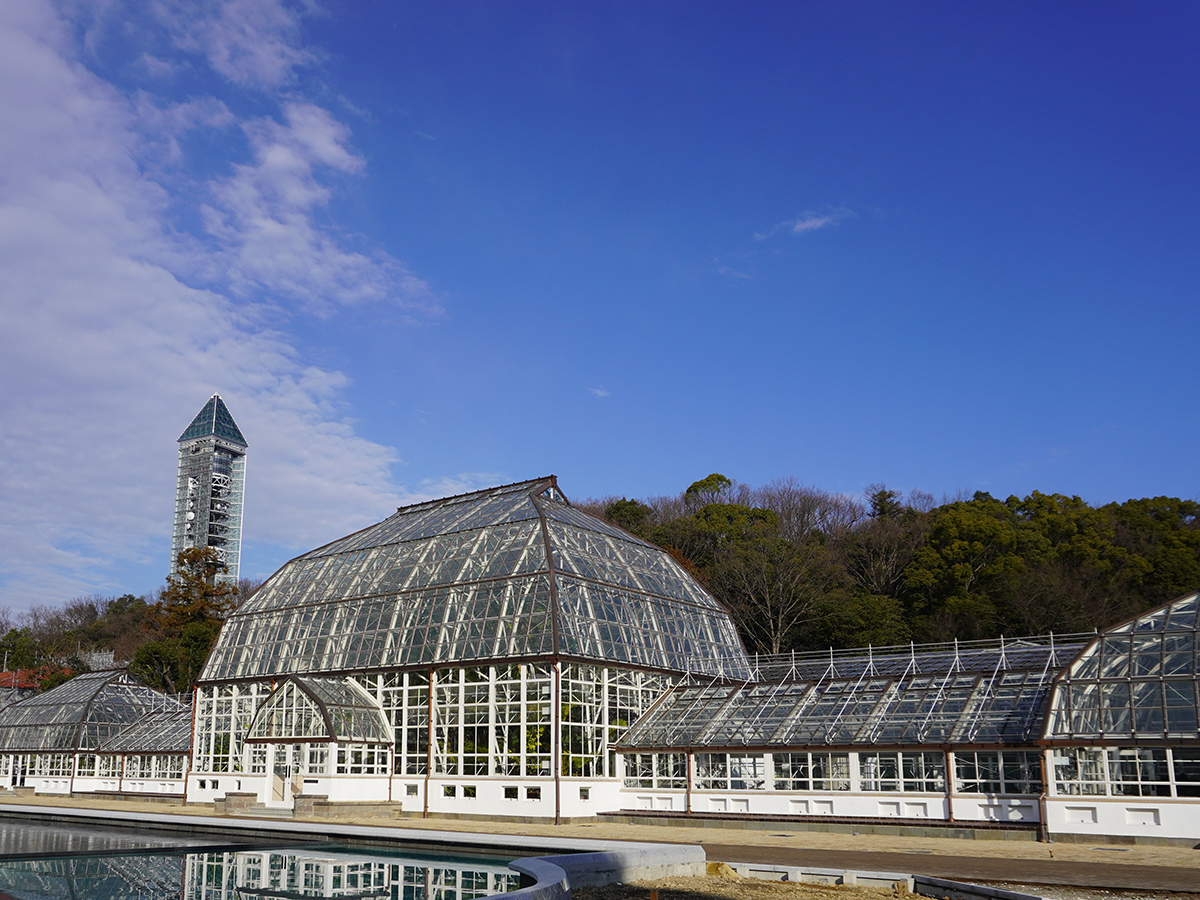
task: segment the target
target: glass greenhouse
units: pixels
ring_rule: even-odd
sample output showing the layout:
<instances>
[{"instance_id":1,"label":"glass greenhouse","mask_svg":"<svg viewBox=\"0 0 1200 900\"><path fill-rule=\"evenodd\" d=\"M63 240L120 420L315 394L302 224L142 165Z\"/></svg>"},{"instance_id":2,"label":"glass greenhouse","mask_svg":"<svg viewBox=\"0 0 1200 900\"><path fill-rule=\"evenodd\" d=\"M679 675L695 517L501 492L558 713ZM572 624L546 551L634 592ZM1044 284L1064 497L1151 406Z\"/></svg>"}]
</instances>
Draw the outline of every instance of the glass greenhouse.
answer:
<instances>
[{"instance_id":1,"label":"glass greenhouse","mask_svg":"<svg viewBox=\"0 0 1200 900\"><path fill-rule=\"evenodd\" d=\"M569 506L553 476L406 507L373 526L293 559L227 621L197 687L189 800L219 799L229 790L254 792L265 806L292 806L301 794L337 803L401 802L410 813L564 818L622 809L662 815L740 814L975 823L972 827L1180 837L1200 830L1187 815L1200 791L1197 673L1198 598L1193 594L1104 633L748 658L727 612L664 551ZM1163 798L1175 805L1127 806L1130 798Z\"/></svg>"},{"instance_id":2,"label":"glass greenhouse","mask_svg":"<svg viewBox=\"0 0 1200 900\"><path fill-rule=\"evenodd\" d=\"M694 676L674 685L619 740L629 807L670 815L737 812L855 820L885 818L971 822L977 827L1038 827L1055 834L1146 836L1172 841L1200 837L1193 797L1200 797L1200 698L1197 694L1200 620L1200 594L1191 594L1101 633L993 642L790 655L753 661L755 679L738 685Z\"/></svg>"},{"instance_id":3,"label":"glass greenhouse","mask_svg":"<svg viewBox=\"0 0 1200 900\"><path fill-rule=\"evenodd\" d=\"M12 788L25 787L48 793L96 792L131 792L182 793L190 742L191 710L188 704L143 685L122 669L81 674L58 687L0 710L0 778Z\"/></svg>"},{"instance_id":4,"label":"glass greenhouse","mask_svg":"<svg viewBox=\"0 0 1200 900\"><path fill-rule=\"evenodd\" d=\"M32 697L0 711L0 753L36 751L95 751L106 741L163 706L164 695L138 682L121 669L80 675L54 689Z\"/></svg>"},{"instance_id":5,"label":"glass greenhouse","mask_svg":"<svg viewBox=\"0 0 1200 900\"><path fill-rule=\"evenodd\" d=\"M1062 664L1083 648L1083 642L1050 638L1008 644L984 642L947 647L891 648L877 652L798 654L760 664L758 672L780 679L743 684L693 684L676 687L629 731L621 745L643 748L810 746L826 747L955 745L1024 745L1038 737L1044 704Z\"/></svg>"},{"instance_id":6,"label":"glass greenhouse","mask_svg":"<svg viewBox=\"0 0 1200 900\"><path fill-rule=\"evenodd\" d=\"M670 683L690 673L742 682L752 675L729 614L664 551L571 507L552 476L402 508L384 521L286 563L227 621L200 678L195 715L194 774L188 796L217 799L231 783L257 792L265 804L288 806L300 791L354 804L384 794L435 812L467 813L495 805L514 814L546 817L595 812L599 803L616 804L620 772L612 743ZM344 723L335 722L333 710L347 711Z\"/></svg>"}]
</instances>

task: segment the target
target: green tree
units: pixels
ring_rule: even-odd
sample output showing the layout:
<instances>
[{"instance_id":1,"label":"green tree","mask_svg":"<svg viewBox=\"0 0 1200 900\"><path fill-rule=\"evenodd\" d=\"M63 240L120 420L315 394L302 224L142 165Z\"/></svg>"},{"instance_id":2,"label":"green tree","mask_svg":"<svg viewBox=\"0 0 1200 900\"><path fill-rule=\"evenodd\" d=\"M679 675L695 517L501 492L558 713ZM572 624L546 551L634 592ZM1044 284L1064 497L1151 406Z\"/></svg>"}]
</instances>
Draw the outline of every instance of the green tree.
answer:
<instances>
[{"instance_id":1,"label":"green tree","mask_svg":"<svg viewBox=\"0 0 1200 900\"><path fill-rule=\"evenodd\" d=\"M1088 630L1128 617L1140 610L1139 587L1149 568L1145 560L1116 543L1113 518L1104 510L1093 508L1078 497L1034 492L1022 500L1011 496L1005 503L1016 515L1019 554L1024 564L1017 582L1007 596L998 597L1001 625L1007 634L1022 634Z\"/></svg>"},{"instance_id":2,"label":"green tree","mask_svg":"<svg viewBox=\"0 0 1200 900\"><path fill-rule=\"evenodd\" d=\"M733 482L728 478L718 473L713 473L705 478L691 484L684 492L684 500L687 509L695 509L708 504L718 503L726 499L728 493L733 486Z\"/></svg>"},{"instance_id":3,"label":"green tree","mask_svg":"<svg viewBox=\"0 0 1200 900\"><path fill-rule=\"evenodd\" d=\"M159 625L166 632L178 632L189 623L223 620L237 605L238 590L235 585L218 580L218 576L227 574L228 570L212 547L186 549L178 555L176 572L168 577L166 588L153 608L154 617L158 619Z\"/></svg>"},{"instance_id":4,"label":"green tree","mask_svg":"<svg viewBox=\"0 0 1200 900\"><path fill-rule=\"evenodd\" d=\"M42 661L43 656L41 649L28 628L12 628L0 640L0 656L5 671L15 671L21 669L34 667Z\"/></svg>"},{"instance_id":5,"label":"green tree","mask_svg":"<svg viewBox=\"0 0 1200 900\"><path fill-rule=\"evenodd\" d=\"M1141 580L1140 600L1142 609L1157 605L1200 587L1200 503L1164 496L1127 501L1121 504L1110 504L1103 509L1112 519L1114 527L1114 542L1145 561L1146 570Z\"/></svg>"},{"instance_id":6,"label":"green tree","mask_svg":"<svg viewBox=\"0 0 1200 900\"><path fill-rule=\"evenodd\" d=\"M193 548L180 553L177 559L177 572L168 578L168 583L157 602L150 609L151 627L157 638L138 647L130 666L131 671L148 683L173 693L185 692L198 676L219 632L221 622L236 606L238 595L236 586L216 580L228 571L212 548Z\"/></svg>"},{"instance_id":7,"label":"green tree","mask_svg":"<svg viewBox=\"0 0 1200 900\"><path fill-rule=\"evenodd\" d=\"M779 523L779 516L774 511L737 504L710 503L687 516L683 516L653 530L651 540L660 546L676 548L699 568L705 569L714 563L718 554L741 542L777 534Z\"/></svg>"},{"instance_id":8,"label":"green tree","mask_svg":"<svg viewBox=\"0 0 1200 900\"><path fill-rule=\"evenodd\" d=\"M1017 551L1018 542L1015 515L1006 505L984 492L977 492L971 500L946 505L936 511L928 539L913 555L912 561L905 569L905 590L910 618L919 638L927 640L947 640L955 637L978 638L993 636L998 619L995 596L1011 589L1021 574L1023 563Z\"/></svg>"},{"instance_id":9,"label":"green tree","mask_svg":"<svg viewBox=\"0 0 1200 900\"><path fill-rule=\"evenodd\" d=\"M849 590L835 590L825 595L816 608L812 621L801 638L803 646L809 649L835 648L833 649L890 646L910 641L911 635L903 602L895 597L857 593Z\"/></svg>"},{"instance_id":10,"label":"green tree","mask_svg":"<svg viewBox=\"0 0 1200 900\"><path fill-rule=\"evenodd\" d=\"M867 497L870 509L870 515L875 519L892 519L901 517L905 514L906 508L899 493L882 485L871 485L867 490Z\"/></svg>"},{"instance_id":11,"label":"green tree","mask_svg":"<svg viewBox=\"0 0 1200 900\"><path fill-rule=\"evenodd\" d=\"M628 500L623 498L608 504L604 511L605 517L610 521L629 532L641 536L645 528L651 509L647 506L635 500Z\"/></svg>"},{"instance_id":12,"label":"green tree","mask_svg":"<svg viewBox=\"0 0 1200 900\"><path fill-rule=\"evenodd\" d=\"M1146 560L1116 543L1113 519L1106 511L1094 509L1077 497L1034 492L1025 498L1010 497L1002 502L981 491L970 500L943 505L932 513L929 535L905 570L905 597L914 628L922 639L974 638L1059 631L1081 631L1110 624L1140 609L1139 586L1149 570Z\"/></svg>"}]
</instances>

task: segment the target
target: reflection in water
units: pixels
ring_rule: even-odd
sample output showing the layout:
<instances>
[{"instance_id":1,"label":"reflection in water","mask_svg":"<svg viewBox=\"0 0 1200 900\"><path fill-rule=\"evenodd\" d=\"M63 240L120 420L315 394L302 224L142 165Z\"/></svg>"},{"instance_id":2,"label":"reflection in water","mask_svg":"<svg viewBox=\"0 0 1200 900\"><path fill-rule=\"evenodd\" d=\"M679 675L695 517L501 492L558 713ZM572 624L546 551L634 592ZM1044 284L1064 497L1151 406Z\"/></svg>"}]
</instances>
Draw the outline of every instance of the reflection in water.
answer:
<instances>
[{"instance_id":1,"label":"reflection in water","mask_svg":"<svg viewBox=\"0 0 1200 900\"><path fill-rule=\"evenodd\" d=\"M0 857L68 856L75 854L112 854L137 851L168 853L193 847L197 850L241 843L252 847L253 841L219 840L211 836L142 832L132 831L128 829L96 827L82 828L6 820L0 822Z\"/></svg>"},{"instance_id":2,"label":"reflection in water","mask_svg":"<svg viewBox=\"0 0 1200 900\"><path fill-rule=\"evenodd\" d=\"M351 853L281 851L239 852L191 854L187 855L185 900L230 900L253 897L322 898L360 898L402 900L472 900L519 887L519 875L503 865L460 861L446 862Z\"/></svg>"},{"instance_id":3,"label":"reflection in water","mask_svg":"<svg viewBox=\"0 0 1200 900\"><path fill-rule=\"evenodd\" d=\"M242 898L361 898L365 900L470 900L517 889L520 876L501 862L425 859L346 851L306 850L260 850L195 853L184 856L137 855L0 862L0 900L56 900L70 898L101 900L238 900Z\"/></svg>"},{"instance_id":4,"label":"reflection in water","mask_svg":"<svg viewBox=\"0 0 1200 900\"><path fill-rule=\"evenodd\" d=\"M0 861L0 897L24 900L57 900L61 898L80 898L136 900L176 900L180 897L182 866L179 856L132 855L104 857L73 857L27 861Z\"/></svg>"}]
</instances>

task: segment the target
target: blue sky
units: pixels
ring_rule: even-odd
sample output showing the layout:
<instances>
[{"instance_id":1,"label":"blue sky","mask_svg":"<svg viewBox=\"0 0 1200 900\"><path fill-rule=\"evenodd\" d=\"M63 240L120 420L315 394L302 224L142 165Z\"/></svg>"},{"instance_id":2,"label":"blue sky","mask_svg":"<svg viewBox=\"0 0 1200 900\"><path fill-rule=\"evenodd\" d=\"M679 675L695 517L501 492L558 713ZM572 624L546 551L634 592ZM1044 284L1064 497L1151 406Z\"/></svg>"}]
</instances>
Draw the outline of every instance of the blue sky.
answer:
<instances>
[{"instance_id":1,"label":"blue sky","mask_svg":"<svg viewBox=\"0 0 1200 900\"><path fill-rule=\"evenodd\" d=\"M147 592L161 582L168 553L175 439L212 391L220 391L250 442L243 575L265 576L290 556L382 517L400 503L553 472L571 497L672 494L714 470L753 485L783 476L851 495L876 482L943 495L971 491L1075 493L1094 503L1160 494L1200 498L1192 343L1198 326L1197 7L1193 4L960 4L450 3L118 0L101 4L10 0L0 12L0 340L0 451L0 603L15 610L89 593Z\"/></svg>"}]
</instances>

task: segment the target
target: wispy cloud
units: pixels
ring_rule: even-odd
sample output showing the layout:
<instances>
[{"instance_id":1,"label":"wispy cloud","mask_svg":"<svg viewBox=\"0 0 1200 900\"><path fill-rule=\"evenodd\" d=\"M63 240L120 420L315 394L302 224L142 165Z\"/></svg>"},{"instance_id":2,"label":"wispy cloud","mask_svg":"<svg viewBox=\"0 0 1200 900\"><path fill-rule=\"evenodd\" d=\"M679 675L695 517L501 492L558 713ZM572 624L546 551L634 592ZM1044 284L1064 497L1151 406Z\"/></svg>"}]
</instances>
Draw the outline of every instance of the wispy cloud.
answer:
<instances>
[{"instance_id":1,"label":"wispy cloud","mask_svg":"<svg viewBox=\"0 0 1200 900\"><path fill-rule=\"evenodd\" d=\"M288 2L284 0L155 0L153 7L179 48L203 55L214 70L238 86L256 88L278 88L292 82L296 69L314 62L316 54L299 43L303 18L317 14L318 8L314 2Z\"/></svg>"},{"instance_id":2,"label":"wispy cloud","mask_svg":"<svg viewBox=\"0 0 1200 900\"><path fill-rule=\"evenodd\" d=\"M714 270L719 274L739 279L752 280L753 276L749 274L733 268L727 265L720 265Z\"/></svg>"},{"instance_id":3,"label":"wispy cloud","mask_svg":"<svg viewBox=\"0 0 1200 900\"><path fill-rule=\"evenodd\" d=\"M838 207L823 211L808 211L795 218L778 223L763 232L754 234L755 241L763 241L780 234L792 234L799 235L819 230L836 225L854 216L852 211L844 207Z\"/></svg>"},{"instance_id":4,"label":"wispy cloud","mask_svg":"<svg viewBox=\"0 0 1200 900\"><path fill-rule=\"evenodd\" d=\"M240 120L225 103L203 93L171 100L117 87L86 68L102 47L76 45L77 29L50 0L15 0L0 4L0 135L0 379L7 388L0 396L0 603L17 609L88 593L147 589L154 584L130 583L129 572L165 572L174 477L173 440L206 397L220 390L252 445L245 534L275 547L304 548L365 525L407 501L473 481L469 475L405 490L392 476L396 452L359 436L339 410L347 379L341 372L308 365L286 333L263 330L261 310L281 301L326 312L342 303L380 300L431 308L429 287L389 255L367 246L349 250L349 240L324 213L340 179L363 176L364 166L344 125L296 91L292 75L314 55L299 43L299 21L310 7L267 0L148 0L177 43L202 58L189 60L169 45L149 49L156 77L186 66L206 65L240 89L255 91L256 118ZM238 139L221 141L225 159L188 160L184 135L195 128ZM182 232L180 215L199 195L208 196L204 227ZM70 13L98 9L124 22L127 3L116 0L100 7L68 6ZM214 161L224 173L211 178Z\"/></svg>"},{"instance_id":5,"label":"wispy cloud","mask_svg":"<svg viewBox=\"0 0 1200 900\"><path fill-rule=\"evenodd\" d=\"M314 214L329 202L332 191L318 177L321 170L353 175L362 171L365 162L348 148L349 130L325 110L310 103L292 102L285 104L282 124L272 119L257 119L243 124L254 158L252 162L235 166L233 175L213 183L213 202L202 207L205 229L221 243L220 271L227 275L229 287L240 297L260 291L300 301L313 311L329 313L333 304L389 299L429 311L438 305L428 285L395 260L381 253L364 253L346 249L336 232L319 226Z\"/></svg>"},{"instance_id":6,"label":"wispy cloud","mask_svg":"<svg viewBox=\"0 0 1200 900\"><path fill-rule=\"evenodd\" d=\"M588 390L595 398L604 398L610 396L610 392L602 387L589 387Z\"/></svg>"}]
</instances>

